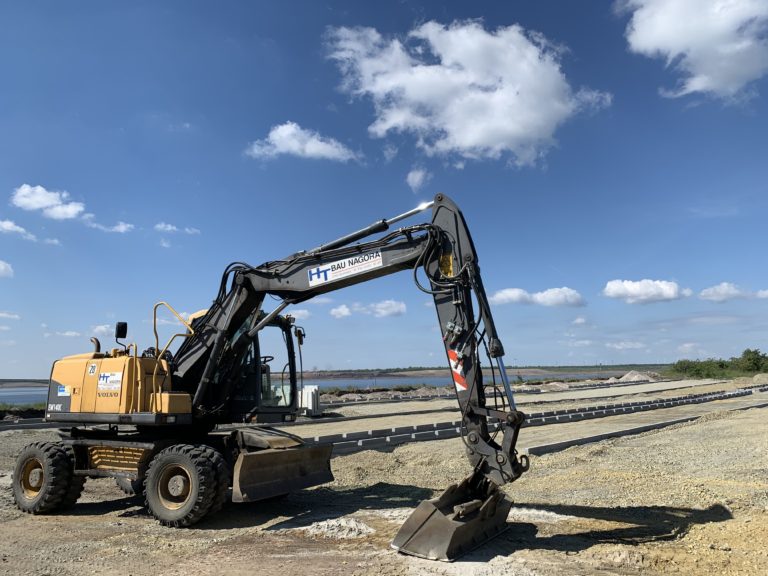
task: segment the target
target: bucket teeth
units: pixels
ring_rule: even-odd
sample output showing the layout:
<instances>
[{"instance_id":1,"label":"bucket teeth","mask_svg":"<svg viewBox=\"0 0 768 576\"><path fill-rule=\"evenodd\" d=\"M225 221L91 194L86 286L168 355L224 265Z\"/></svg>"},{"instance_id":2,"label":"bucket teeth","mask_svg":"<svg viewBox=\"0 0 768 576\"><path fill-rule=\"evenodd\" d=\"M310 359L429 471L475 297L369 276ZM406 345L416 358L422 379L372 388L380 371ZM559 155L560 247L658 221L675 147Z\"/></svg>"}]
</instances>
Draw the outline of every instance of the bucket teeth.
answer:
<instances>
[{"instance_id":1,"label":"bucket teeth","mask_svg":"<svg viewBox=\"0 0 768 576\"><path fill-rule=\"evenodd\" d=\"M403 553L433 560L452 561L492 539L507 528L507 517L512 504L495 485L485 482L478 483L473 474L458 485L452 485L438 498L422 501L405 522L391 544L393 548Z\"/></svg>"}]
</instances>

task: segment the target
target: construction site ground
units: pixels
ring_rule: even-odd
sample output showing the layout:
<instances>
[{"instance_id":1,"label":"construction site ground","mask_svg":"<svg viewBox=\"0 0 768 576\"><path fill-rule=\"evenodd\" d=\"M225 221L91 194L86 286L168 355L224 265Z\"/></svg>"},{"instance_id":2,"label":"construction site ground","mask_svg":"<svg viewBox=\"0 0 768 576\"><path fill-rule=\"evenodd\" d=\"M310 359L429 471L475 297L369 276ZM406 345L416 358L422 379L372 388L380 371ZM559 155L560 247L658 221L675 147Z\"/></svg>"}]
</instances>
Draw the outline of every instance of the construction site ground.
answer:
<instances>
[{"instance_id":1,"label":"construction site ground","mask_svg":"<svg viewBox=\"0 0 768 576\"><path fill-rule=\"evenodd\" d=\"M768 392L744 397L591 420L522 429L520 448L620 430L643 423L668 422L683 416L699 419L653 431L588 443L531 458L531 470L504 490L514 502L507 532L462 559L450 564L403 556L390 549L388 544L413 507L469 473L461 439L418 442L377 451L370 450L333 458L334 482L271 502L229 505L218 515L190 529L166 529L150 518L139 499L125 497L110 479L89 480L80 502L67 514L31 517L16 510L9 490L15 455L28 442L56 438L56 430L15 430L0 433L0 574L69 575L97 574L132 575L244 574L470 575L591 574L764 574L768 572L768 413ZM450 420L458 416L450 400L335 406L332 411L368 418L291 427L291 432L306 436ZM751 381L642 385L558 392L520 397L522 410L529 412L735 389Z\"/></svg>"}]
</instances>

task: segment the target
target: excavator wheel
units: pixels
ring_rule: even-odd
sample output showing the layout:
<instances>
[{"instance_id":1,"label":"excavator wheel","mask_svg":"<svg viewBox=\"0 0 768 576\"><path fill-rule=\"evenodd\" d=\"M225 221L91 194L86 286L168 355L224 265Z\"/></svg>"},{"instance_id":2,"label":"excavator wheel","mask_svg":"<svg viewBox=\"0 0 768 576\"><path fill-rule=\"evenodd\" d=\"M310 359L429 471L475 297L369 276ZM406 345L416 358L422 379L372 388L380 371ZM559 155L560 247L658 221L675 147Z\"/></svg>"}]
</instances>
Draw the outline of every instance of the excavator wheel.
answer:
<instances>
[{"instance_id":1,"label":"excavator wheel","mask_svg":"<svg viewBox=\"0 0 768 576\"><path fill-rule=\"evenodd\" d=\"M159 452L151 461L144 481L145 501L150 512L161 524L172 527L186 527L197 523L210 511L215 499L217 482L214 464L214 449L204 445L177 444L169 447Z\"/></svg>"},{"instance_id":2,"label":"excavator wheel","mask_svg":"<svg viewBox=\"0 0 768 576\"><path fill-rule=\"evenodd\" d=\"M70 508L75 504L82 494L87 477L85 476L78 476L73 474L68 489L60 505L60 509L66 509ZM75 458L74 449L70 446L64 446L64 448L73 470L74 470Z\"/></svg>"},{"instance_id":3,"label":"excavator wheel","mask_svg":"<svg viewBox=\"0 0 768 576\"><path fill-rule=\"evenodd\" d=\"M133 480L125 477L117 477L115 480L117 486L126 496L135 496L143 494L143 488L144 482L142 478Z\"/></svg>"},{"instance_id":4,"label":"excavator wheel","mask_svg":"<svg viewBox=\"0 0 768 576\"><path fill-rule=\"evenodd\" d=\"M215 514L224 506L228 499L231 482L231 477L228 465L224 457L217 451L211 448L211 460L214 469L216 482L216 489L213 501L208 514Z\"/></svg>"},{"instance_id":5,"label":"excavator wheel","mask_svg":"<svg viewBox=\"0 0 768 576\"><path fill-rule=\"evenodd\" d=\"M73 462L65 447L58 443L46 442L37 442L28 445L21 451L17 459L12 480L13 495L18 508L24 512L34 514L45 514L72 505L80 494L84 480L77 479L73 484Z\"/></svg>"}]
</instances>

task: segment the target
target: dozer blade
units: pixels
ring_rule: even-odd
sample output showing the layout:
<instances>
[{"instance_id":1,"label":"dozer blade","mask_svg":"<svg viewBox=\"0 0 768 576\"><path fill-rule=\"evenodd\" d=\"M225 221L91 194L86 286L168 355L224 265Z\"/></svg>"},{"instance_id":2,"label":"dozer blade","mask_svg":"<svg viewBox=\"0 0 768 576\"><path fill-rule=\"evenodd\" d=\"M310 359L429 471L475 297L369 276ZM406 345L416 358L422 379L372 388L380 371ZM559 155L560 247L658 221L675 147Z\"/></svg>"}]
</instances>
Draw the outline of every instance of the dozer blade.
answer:
<instances>
[{"instance_id":1,"label":"dozer blade","mask_svg":"<svg viewBox=\"0 0 768 576\"><path fill-rule=\"evenodd\" d=\"M233 474L232 502L253 502L283 495L293 491L329 482L334 479L329 465L333 445L308 445L300 442L296 437L286 435L282 438L276 437L268 438L267 442L273 447L240 452L235 463ZM245 438L246 442L253 445L252 438Z\"/></svg>"},{"instance_id":2,"label":"dozer blade","mask_svg":"<svg viewBox=\"0 0 768 576\"><path fill-rule=\"evenodd\" d=\"M481 545L507 529L507 517L513 503L504 498L504 494L493 485L485 484L486 490L475 489L476 483L474 475L467 478L458 485L452 485L438 498L422 501L405 522L390 545L395 549L402 553L433 560L452 561Z\"/></svg>"}]
</instances>

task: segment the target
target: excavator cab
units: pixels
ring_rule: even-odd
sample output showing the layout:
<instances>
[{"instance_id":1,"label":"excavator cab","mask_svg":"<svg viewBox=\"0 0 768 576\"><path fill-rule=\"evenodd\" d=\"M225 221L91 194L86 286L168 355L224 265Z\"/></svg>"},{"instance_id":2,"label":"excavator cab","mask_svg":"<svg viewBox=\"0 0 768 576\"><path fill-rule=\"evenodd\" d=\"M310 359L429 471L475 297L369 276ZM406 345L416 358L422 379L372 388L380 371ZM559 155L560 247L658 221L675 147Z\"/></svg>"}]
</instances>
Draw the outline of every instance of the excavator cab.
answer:
<instances>
[{"instance_id":1,"label":"excavator cab","mask_svg":"<svg viewBox=\"0 0 768 576\"><path fill-rule=\"evenodd\" d=\"M256 335L243 358L239 377L231 406L231 415L237 420L255 423L276 423L295 420L299 410L295 345L292 333L293 319L289 316L277 316ZM236 332L234 340L240 336Z\"/></svg>"}]
</instances>

